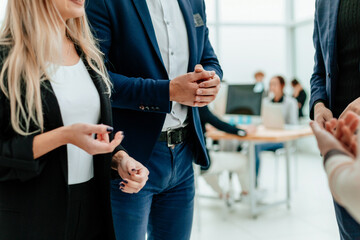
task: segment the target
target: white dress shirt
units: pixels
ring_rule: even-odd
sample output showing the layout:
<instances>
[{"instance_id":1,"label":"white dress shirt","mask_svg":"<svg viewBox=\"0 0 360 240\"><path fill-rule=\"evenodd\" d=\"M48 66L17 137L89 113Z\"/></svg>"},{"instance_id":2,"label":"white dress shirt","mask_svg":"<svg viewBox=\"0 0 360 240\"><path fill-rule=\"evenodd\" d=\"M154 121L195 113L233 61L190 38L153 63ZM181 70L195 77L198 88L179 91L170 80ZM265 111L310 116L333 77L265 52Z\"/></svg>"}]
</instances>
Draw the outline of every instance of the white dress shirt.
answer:
<instances>
[{"instance_id":1,"label":"white dress shirt","mask_svg":"<svg viewBox=\"0 0 360 240\"><path fill-rule=\"evenodd\" d=\"M81 123L98 124L100 119L100 99L99 94L82 60L80 60L75 66L62 66L58 67L56 72L52 74L51 83L58 101L64 125L65 126L71 125L77 123ZM93 178L94 174L93 163L93 156L78 147L71 144L67 144L68 168L68 184L71 185L86 182Z\"/></svg>"},{"instance_id":2,"label":"white dress shirt","mask_svg":"<svg viewBox=\"0 0 360 240\"><path fill-rule=\"evenodd\" d=\"M187 73L190 55L189 50L188 34L187 31L184 18L177 0L146 0L152 21L157 41L161 54L162 59L168 74L170 80ZM187 118L188 107L176 102L173 102L171 114L167 114L162 130L165 131L171 129L177 128L183 125Z\"/></svg>"}]
</instances>

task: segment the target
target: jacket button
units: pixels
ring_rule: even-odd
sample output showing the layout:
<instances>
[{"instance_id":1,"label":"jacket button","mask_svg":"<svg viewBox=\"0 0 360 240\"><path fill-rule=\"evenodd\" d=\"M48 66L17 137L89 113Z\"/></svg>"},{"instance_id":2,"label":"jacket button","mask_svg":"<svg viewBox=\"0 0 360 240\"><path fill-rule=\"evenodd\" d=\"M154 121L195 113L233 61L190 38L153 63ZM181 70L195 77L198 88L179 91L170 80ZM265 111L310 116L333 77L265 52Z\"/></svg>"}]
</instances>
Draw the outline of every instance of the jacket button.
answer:
<instances>
[{"instance_id":1,"label":"jacket button","mask_svg":"<svg viewBox=\"0 0 360 240\"><path fill-rule=\"evenodd\" d=\"M151 109L147 106L145 106L145 110L148 111Z\"/></svg>"},{"instance_id":2,"label":"jacket button","mask_svg":"<svg viewBox=\"0 0 360 240\"><path fill-rule=\"evenodd\" d=\"M155 107L156 112L157 111L160 111L160 108L159 107Z\"/></svg>"},{"instance_id":3,"label":"jacket button","mask_svg":"<svg viewBox=\"0 0 360 240\"><path fill-rule=\"evenodd\" d=\"M142 105L140 105L139 108L140 110L144 110L146 108Z\"/></svg>"}]
</instances>

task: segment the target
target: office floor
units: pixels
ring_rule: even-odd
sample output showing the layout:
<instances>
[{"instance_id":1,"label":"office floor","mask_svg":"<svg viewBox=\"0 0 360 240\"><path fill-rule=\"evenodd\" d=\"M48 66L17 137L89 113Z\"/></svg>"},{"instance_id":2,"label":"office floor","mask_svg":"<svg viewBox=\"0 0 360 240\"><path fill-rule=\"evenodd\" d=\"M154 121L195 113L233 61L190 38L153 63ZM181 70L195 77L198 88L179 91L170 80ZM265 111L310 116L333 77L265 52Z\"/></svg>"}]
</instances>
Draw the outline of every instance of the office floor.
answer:
<instances>
[{"instance_id":1,"label":"office floor","mask_svg":"<svg viewBox=\"0 0 360 240\"><path fill-rule=\"evenodd\" d=\"M298 153L298 165L297 170L298 174L297 181L293 160L292 169L292 206L289 211L285 206L280 206L269 210L263 213L255 220L250 217L249 208L245 203L236 203L231 209L227 208L224 202L219 200L200 197L196 206L193 231L191 240L338 240L339 236L331 198L328 188L325 175L322 167L322 163L318 153ZM260 184L262 189L267 189L267 194L264 201L271 201L285 195L285 164L283 159L280 160L279 175L279 183L277 192L275 191L274 176L275 171L274 156L272 153L264 153L263 156ZM214 192L210 189L201 177L198 182L200 195L215 196Z\"/></svg>"}]
</instances>

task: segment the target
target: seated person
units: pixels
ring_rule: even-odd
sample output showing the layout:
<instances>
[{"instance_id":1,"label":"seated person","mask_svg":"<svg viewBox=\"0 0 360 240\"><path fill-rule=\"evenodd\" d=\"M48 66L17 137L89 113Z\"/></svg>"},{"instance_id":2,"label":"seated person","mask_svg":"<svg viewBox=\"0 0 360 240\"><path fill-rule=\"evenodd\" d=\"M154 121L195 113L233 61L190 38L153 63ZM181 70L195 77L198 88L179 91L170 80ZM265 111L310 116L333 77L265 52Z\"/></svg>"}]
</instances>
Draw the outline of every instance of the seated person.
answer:
<instances>
[{"instance_id":1,"label":"seated person","mask_svg":"<svg viewBox=\"0 0 360 240\"><path fill-rule=\"evenodd\" d=\"M291 84L293 88L293 97L297 100L298 104L299 112L299 117L303 117L304 116L303 111L303 109L307 96L306 92L304 90L299 82L295 79L293 79L291 83Z\"/></svg>"},{"instance_id":2,"label":"seated person","mask_svg":"<svg viewBox=\"0 0 360 240\"><path fill-rule=\"evenodd\" d=\"M355 135L359 122L359 118L354 112L347 112L343 120L334 120L325 124L328 131L327 131L321 127L315 122L311 122L310 124L316 137L321 154L324 156L324 165L326 173L328 177L329 185L332 194L336 202L343 206L354 218L360 224L360 161L357 150L358 141Z\"/></svg>"},{"instance_id":3,"label":"seated person","mask_svg":"<svg viewBox=\"0 0 360 240\"><path fill-rule=\"evenodd\" d=\"M284 112L284 116L285 124L298 124L298 112L297 103L294 98L285 96L284 92L285 82L284 78L280 76L274 76L270 81L270 86L269 90L271 97L264 99L264 102L280 103L283 104ZM256 144L255 147L256 171L256 186L258 185L257 180L259 175L260 163L260 153L263 151L272 151L274 152L279 149L284 148L284 143L264 143L262 144Z\"/></svg>"},{"instance_id":4,"label":"seated person","mask_svg":"<svg viewBox=\"0 0 360 240\"><path fill-rule=\"evenodd\" d=\"M219 185L219 181L217 173L221 173L222 171L229 170L238 174L238 176L242 190L242 194L246 195L248 192L248 181L247 168L243 166L244 164L240 160L236 161L233 159L227 158L222 159L210 159L210 167L207 169L201 169L208 174L203 175L205 180L212 188L212 189L218 193L221 198L222 194L222 190ZM207 106L199 108L200 119L203 131L205 134L206 130L205 126L207 123L220 130L229 133L238 135L243 136L254 133L256 129L255 126L249 126L245 129L241 129L231 125L223 121L216 116L211 112Z\"/></svg>"}]
</instances>

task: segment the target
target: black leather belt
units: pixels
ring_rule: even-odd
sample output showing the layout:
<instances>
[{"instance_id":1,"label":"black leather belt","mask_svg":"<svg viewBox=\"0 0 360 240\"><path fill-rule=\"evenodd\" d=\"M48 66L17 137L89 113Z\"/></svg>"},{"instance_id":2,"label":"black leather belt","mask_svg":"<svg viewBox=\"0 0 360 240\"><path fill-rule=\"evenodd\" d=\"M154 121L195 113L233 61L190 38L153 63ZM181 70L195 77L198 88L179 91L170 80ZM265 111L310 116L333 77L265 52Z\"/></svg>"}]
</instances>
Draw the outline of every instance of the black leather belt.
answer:
<instances>
[{"instance_id":1,"label":"black leather belt","mask_svg":"<svg viewBox=\"0 0 360 240\"><path fill-rule=\"evenodd\" d=\"M174 146L183 142L186 140L189 134L189 127L187 126L185 127L183 127L166 131L161 132L160 136L158 140L159 141L163 142L167 142L168 147L174 147Z\"/></svg>"}]
</instances>

